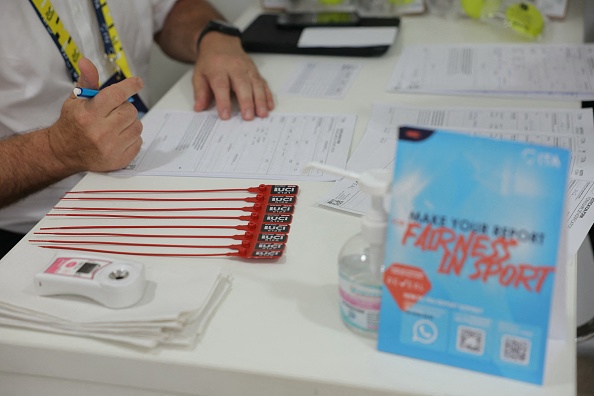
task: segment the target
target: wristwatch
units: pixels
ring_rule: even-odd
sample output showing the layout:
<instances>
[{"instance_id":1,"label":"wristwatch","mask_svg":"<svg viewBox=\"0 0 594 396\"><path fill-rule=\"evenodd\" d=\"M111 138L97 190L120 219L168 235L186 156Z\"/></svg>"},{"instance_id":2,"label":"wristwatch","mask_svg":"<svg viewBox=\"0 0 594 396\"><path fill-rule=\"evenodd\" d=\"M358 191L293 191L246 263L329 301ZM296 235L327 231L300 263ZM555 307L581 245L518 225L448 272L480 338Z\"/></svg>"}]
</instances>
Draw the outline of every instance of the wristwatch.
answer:
<instances>
[{"instance_id":1,"label":"wristwatch","mask_svg":"<svg viewBox=\"0 0 594 396\"><path fill-rule=\"evenodd\" d=\"M228 22L220 20L210 20L202 31L199 37L197 42L197 46L199 46L203 38L210 32L219 32L226 35L238 37L241 37L242 34L240 29Z\"/></svg>"}]
</instances>

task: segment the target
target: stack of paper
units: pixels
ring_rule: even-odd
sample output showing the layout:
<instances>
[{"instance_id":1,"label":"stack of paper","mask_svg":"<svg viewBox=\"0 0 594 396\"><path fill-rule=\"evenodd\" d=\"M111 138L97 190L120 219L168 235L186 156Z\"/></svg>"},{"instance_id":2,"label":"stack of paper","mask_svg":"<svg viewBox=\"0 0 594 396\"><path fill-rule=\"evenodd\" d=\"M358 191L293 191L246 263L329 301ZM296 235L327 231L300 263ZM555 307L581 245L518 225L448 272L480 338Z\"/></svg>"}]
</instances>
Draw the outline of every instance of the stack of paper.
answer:
<instances>
[{"instance_id":1,"label":"stack of paper","mask_svg":"<svg viewBox=\"0 0 594 396\"><path fill-rule=\"evenodd\" d=\"M412 93L438 94L481 95L563 100L594 100L594 74L591 66L594 59L594 44L571 45L551 44L512 44L478 45L445 45L411 46L405 48L396 65L387 87L388 91Z\"/></svg>"},{"instance_id":2,"label":"stack of paper","mask_svg":"<svg viewBox=\"0 0 594 396\"><path fill-rule=\"evenodd\" d=\"M205 261L190 263L184 263L173 260L157 265L146 265L147 286L143 297L136 305L121 309L110 309L86 298L74 296L63 296L43 297L36 294L33 282L35 274L44 271L57 252L43 249L33 249L29 246L22 246L5 257L0 264L0 324L42 331L87 337L122 343L144 348L154 348L160 346L192 347L207 327L208 321L230 289L231 281L229 277L221 274L220 265ZM19 254L17 250L27 248L27 255ZM28 257L24 263L22 257Z\"/></svg>"}]
</instances>

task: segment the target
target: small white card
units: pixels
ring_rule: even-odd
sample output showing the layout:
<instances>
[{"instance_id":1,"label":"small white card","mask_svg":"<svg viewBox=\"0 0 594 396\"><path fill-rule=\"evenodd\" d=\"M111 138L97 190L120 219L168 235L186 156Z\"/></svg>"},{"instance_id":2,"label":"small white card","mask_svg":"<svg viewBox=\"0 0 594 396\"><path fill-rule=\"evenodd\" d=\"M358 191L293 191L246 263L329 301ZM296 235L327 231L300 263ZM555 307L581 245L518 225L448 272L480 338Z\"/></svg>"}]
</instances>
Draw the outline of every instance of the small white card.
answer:
<instances>
[{"instance_id":1,"label":"small white card","mask_svg":"<svg viewBox=\"0 0 594 396\"><path fill-rule=\"evenodd\" d=\"M298 42L298 48L319 47L328 47L332 48L345 47L360 47L383 46L389 46L393 43L397 33L398 27L310 27L304 29Z\"/></svg>"}]
</instances>

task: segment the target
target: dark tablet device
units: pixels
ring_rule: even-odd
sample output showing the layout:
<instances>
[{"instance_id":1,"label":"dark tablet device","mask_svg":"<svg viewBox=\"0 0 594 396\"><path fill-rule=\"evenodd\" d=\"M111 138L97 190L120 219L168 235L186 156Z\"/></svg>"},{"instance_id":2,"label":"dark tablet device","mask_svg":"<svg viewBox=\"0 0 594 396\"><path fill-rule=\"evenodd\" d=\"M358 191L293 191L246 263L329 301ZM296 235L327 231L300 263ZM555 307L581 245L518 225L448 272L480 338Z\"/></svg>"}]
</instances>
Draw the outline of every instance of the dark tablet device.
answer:
<instances>
[{"instance_id":1,"label":"dark tablet device","mask_svg":"<svg viewBox=\"0 0 594 396\"><path fill-rule=\"evenodd\" d=\"M249 26L243 31L242 38L242 45L247 52L271 53L302 54L340 56L359 56L364 57L379 56L385 53L389 49L390 45L375 45L359 47L299 47L298 44L301 34L304 28L300 27L288 28L279 26L278 21L279 14L261 14L253 20ZM383 26L394 27L399 27L400 23L400 19L396 17L391 18L360 18L357 27L379 27Z\"/></svg>"}]
</instances>

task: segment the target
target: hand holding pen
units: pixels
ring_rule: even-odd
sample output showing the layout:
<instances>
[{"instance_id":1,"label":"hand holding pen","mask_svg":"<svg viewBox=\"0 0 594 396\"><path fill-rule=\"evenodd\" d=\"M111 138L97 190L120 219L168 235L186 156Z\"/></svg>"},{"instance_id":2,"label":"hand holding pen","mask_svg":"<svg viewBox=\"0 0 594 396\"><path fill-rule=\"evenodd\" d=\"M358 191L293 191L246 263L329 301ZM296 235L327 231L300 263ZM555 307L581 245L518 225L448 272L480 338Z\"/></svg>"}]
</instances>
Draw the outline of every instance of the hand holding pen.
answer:
<instances>
[{"instance_id":1,"label":"hand holding pen","mask_svg":"<svg viewBox=\"0 0 594 396\"><path fill-rule=\"evenodd\" d=\"M144 84L139 77L131 77L98 91L98 70L88 59L84 58L78 63L81 72L78 84L78 96L73 92L63 105L60 116L54 125L48 128L50 147L54 156L73 172L88 171L110 171L125 167L132 161L140 149L142 142L141 136L142 125L137 118L138 113L134 105L129 102L130 98L141 90ZM90 95L94 100L79 100L84 95Z\"/></svg>"}]
</instances>

